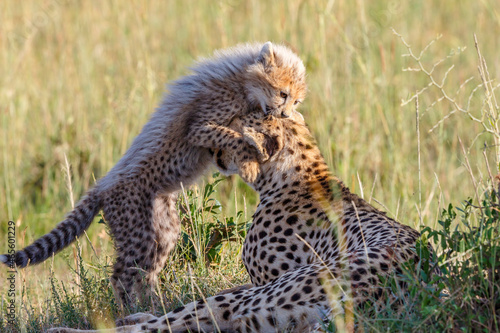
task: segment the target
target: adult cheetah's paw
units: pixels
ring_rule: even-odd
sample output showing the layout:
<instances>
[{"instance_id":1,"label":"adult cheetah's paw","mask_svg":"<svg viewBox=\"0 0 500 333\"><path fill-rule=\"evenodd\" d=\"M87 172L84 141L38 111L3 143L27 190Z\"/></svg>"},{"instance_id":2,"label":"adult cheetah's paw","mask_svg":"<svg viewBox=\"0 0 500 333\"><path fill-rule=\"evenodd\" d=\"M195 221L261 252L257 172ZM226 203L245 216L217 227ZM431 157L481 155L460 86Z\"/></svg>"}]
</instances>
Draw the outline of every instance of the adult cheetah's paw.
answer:
<instances>
[{"instance_id":1,"label":"adult cheetah's paw","mask_svg":"<svg viewBox=\"0 0 500 333\"><path fill-rule=\"evenodd\" d=\"M250 283L242 285L222 290L221 292L217 293L217 295L222 295L236 292L237 291L241 291L250 289L254 287L254 285Z\"/></svg>"},{"instance_id":2,"label":"adult cheetah's paw","mask_svg":"<svg viewBox=\"0 0 500 333\"><path fill-rule=\"evenodd\" d=\"M124 318L118 319L117 319L115 323L117 327L129 325L133 325L142 323L155 319L159 319L155 316L147 313L135 313Z\"/></svg>"},{"instance_id":3,"label":"adult cheetah's paw","mask_svg":"<svg viewBox=\"0 0 500 333\"><path fill-rule=\"evenodd\" d=\"M48 333L75 333L82 332L81 330L68 328L61 327L57 327L55 328L51 328L46 331Z\"/></svg>"}]
</instances>

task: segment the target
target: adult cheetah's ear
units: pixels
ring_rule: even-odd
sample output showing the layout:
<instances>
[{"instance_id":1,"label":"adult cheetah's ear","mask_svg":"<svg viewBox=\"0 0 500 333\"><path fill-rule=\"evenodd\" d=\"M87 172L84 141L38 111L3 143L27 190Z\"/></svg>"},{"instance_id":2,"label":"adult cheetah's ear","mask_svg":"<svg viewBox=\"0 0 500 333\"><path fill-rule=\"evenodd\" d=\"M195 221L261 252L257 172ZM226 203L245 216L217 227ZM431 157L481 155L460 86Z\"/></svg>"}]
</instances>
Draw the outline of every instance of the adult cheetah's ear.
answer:
<instances>
[{"instance_id":1,"label":"adult cheetah's ear","mask_svg":"<svg viewBox=\"0 0 500 333\"><path fill-rule=\"evenodd\" d=\"M273 50L272 43L268 41L263 46L261 50L258 59L259 63L260 61L264 66L266 68L271 67L275 65L274 55Z\"/></svg>"}]
</instances>

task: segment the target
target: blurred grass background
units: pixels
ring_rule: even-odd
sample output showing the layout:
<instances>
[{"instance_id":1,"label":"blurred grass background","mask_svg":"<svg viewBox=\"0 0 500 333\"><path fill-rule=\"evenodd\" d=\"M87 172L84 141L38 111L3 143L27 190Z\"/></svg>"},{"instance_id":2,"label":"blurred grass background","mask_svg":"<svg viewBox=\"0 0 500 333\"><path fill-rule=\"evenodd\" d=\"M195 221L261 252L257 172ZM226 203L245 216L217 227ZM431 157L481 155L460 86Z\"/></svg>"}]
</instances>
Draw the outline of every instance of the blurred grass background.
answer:
<instances>
[{"instance_id":1,"label":"blurred grass background","mask_svg":"<svg viewBox=\"0 0 500 333\"><path fill-rule=\"evenodd\" d=\"M421 204L419 197L415 103L400 104L429 83L428 78L420 72L402 71L415 63L403 55L408 52L391 28L403 35L417 53L439 34L443 36L427 50L421 61L430 67L440 59L453 54L435 69L435 77L440 81L451 64L455 65L445 83L446 89L453 92L469 77L475 77L459 94L458 101L466 103L471 90L481 82L477 72L477 54L474 48L473 32L477 36L492 77L500 77L500 3L496 0L466 1L439 0L419 1L331 1L316 0L258 1L229 0L215 1L87 1L65 0L23 1L6 0L0 2L0 184L0 244L6 244L7 220L15 220L17 227L17 247L21 248L53 228L71 208L64 166L65 154L71 166L72 190L76 200L118 161L160 101L166 83L188 73L188 68L199 56L210 56L214 50L249 41L285 42L292 46L305 62L308 72L309 94L301 109L332 169L354 191L406 224L416 226L421 215L424 224L435 225L438 212L447 202L455 203L474 193L472 180L463 163L467 157L478 181L488 179L484 151L495 174L497 170L492 139L487 135L478 136L482 128L461 114L454 114L429 134L430 129L453 109L446 101L433 104L441 95L431 89L420 95L421 168ZM225 215L231 216L245 207L249 219L257 201L256 195L237 178L220 184L218 195ZM23 288L42 303L50 262L21 272ZM98 252L111 253L112 246L102 224L93 224L88 235ZM69 270L61 255L54 258L55 275L63 281ZM482 97L480 93L471 99L473 108L481 109ZM82 240L84 258L92 256L92 249ZM467 150L466 156L462 153L459 137ZM4 279L4 270L0 270L0 280Z\"/></svg>"}]
</instances>

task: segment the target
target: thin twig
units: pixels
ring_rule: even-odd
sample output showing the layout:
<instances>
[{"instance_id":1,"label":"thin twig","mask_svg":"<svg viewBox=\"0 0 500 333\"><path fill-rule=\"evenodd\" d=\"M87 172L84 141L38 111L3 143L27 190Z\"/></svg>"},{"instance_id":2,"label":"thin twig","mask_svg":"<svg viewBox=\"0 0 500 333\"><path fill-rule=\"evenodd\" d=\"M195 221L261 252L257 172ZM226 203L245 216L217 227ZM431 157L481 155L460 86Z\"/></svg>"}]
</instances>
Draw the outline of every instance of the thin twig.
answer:
<instances>
[{"instance_id":1,"label":"thin twig","mask_svg":"<svg viewBox=\"0 0 500 333\"><path fill-rule=\"evenodd\" d=\"M480 199L477 186L477 182L476 181L470 165L467 153L460 137L458 137L459 142L465 158L465 163L464 163L471 177L475 192L477 202L480 204ZM481 214L483 214L482 207L481 209Z\"/></svg>"},{"instance_id":2,"label":"thin twig","mask_svg":"<svg viewBox=\"0 0 500 333\"><path fill-rule=\"evenodd\" d=\"M376 173L373 181L370 193L370 197L368 202L371 203L371 202L373 195L375 186L377 179L378 174Z\"/></svg>"},{"instance_id":3,"label":"thin twig","mask_svg":"<svg viewBox=\"0 0 500 333\"><path fill-rule=\"evenodd\" d=\"M67 156L64 152L64 160L65 164L63 168L66 176L66 183L69 194L71 206L73 210L75 208L75 204L74 199L72 184L71 171L69 162L67 158ZM96 258L100 259L88 235L86 231L84 229L84 234L90 246L96 257Z\"/></svg>"},{"instance_id":4,"label":"thin twig","mask_svg":"<svg viewBox=\"0 0 500 333\"><path fill-rule=\"evenodd\" d=\"M419 110L419 102L418 95L415 100L416 116L416 122L417 142L417 146L418 168L418 182L419 204L418 210L419 214L419 230L422 225L422 201L421 180L421 161L420 130L419 123L420 125L419 119L420 121Z\"/></svg>"},{"instance_id":5,"label":"thin twig","mask_svg":"<svg viewBox=\"0 0 500 333\"><path fill-rule=\"evenodd\" d=\"M446 57L434 63L431 69L427 69L422 62L421 59L423 55L436 40L440 38L440 36L433 40L428 45L427 44L417 57L411 47L402 36L393 29L393 33L400 39L407 49L409 58L410 57L417 63L417 68L410 69L414 71L417 70L422 72L427 76L430 81L427 86L418 91L408 99L402 101L401 105L406 105L431 87L437 88L441 96L437 101L446 100L453 106L453 108L448 115L442 118L431 130L432 131L441 123L450 117L454 113L458 111L467 115L469 119L480 124L485 132L487 132L493 135L496 141L500 141L500 133L498 130L498 124L496 116L492 111L494 109L491 100L495 97L491 97L491 91L486 82L490 81L488 76L487 76L483 58L480 55L480 73L483 79L483 85L489 93L487 100L490 101L490 107L489 118L493 120L493 123L487 122L483 119L475 116L470 112L469 103L467 108L462 107L456 100L456 93L452 98L444 88L444 84L453 66L449 67L445 73L441 83L438 83L433 75L435 68L445 60L456 54L452 53ZM500 148L497 152L497 156L500 162ZM464 85L471 80L466 80L459 89ZM483 109L483 114L487 111ZM477 54L480 54L479 49Z\"/></svg>"}]
</instances>

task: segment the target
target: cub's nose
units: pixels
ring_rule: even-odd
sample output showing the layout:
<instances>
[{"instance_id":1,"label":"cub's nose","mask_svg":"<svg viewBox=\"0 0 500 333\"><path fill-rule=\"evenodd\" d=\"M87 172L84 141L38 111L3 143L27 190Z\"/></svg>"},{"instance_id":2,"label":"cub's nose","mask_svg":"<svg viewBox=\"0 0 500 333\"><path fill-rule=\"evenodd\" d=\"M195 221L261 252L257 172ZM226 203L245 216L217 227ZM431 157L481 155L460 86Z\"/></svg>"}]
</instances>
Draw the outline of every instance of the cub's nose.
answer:
<instances>
[{"instance_id":1,"label":"cub's nose","mask_svg":"<svg viewBox=\"0 0 500 333\"><path fill-rule=\"evenodd\" d=\"M284 118L288 118L290 117L290 113L288 111L284 110L283 112L282 110L281 117Z\"/></svg>"}]
</instances>

